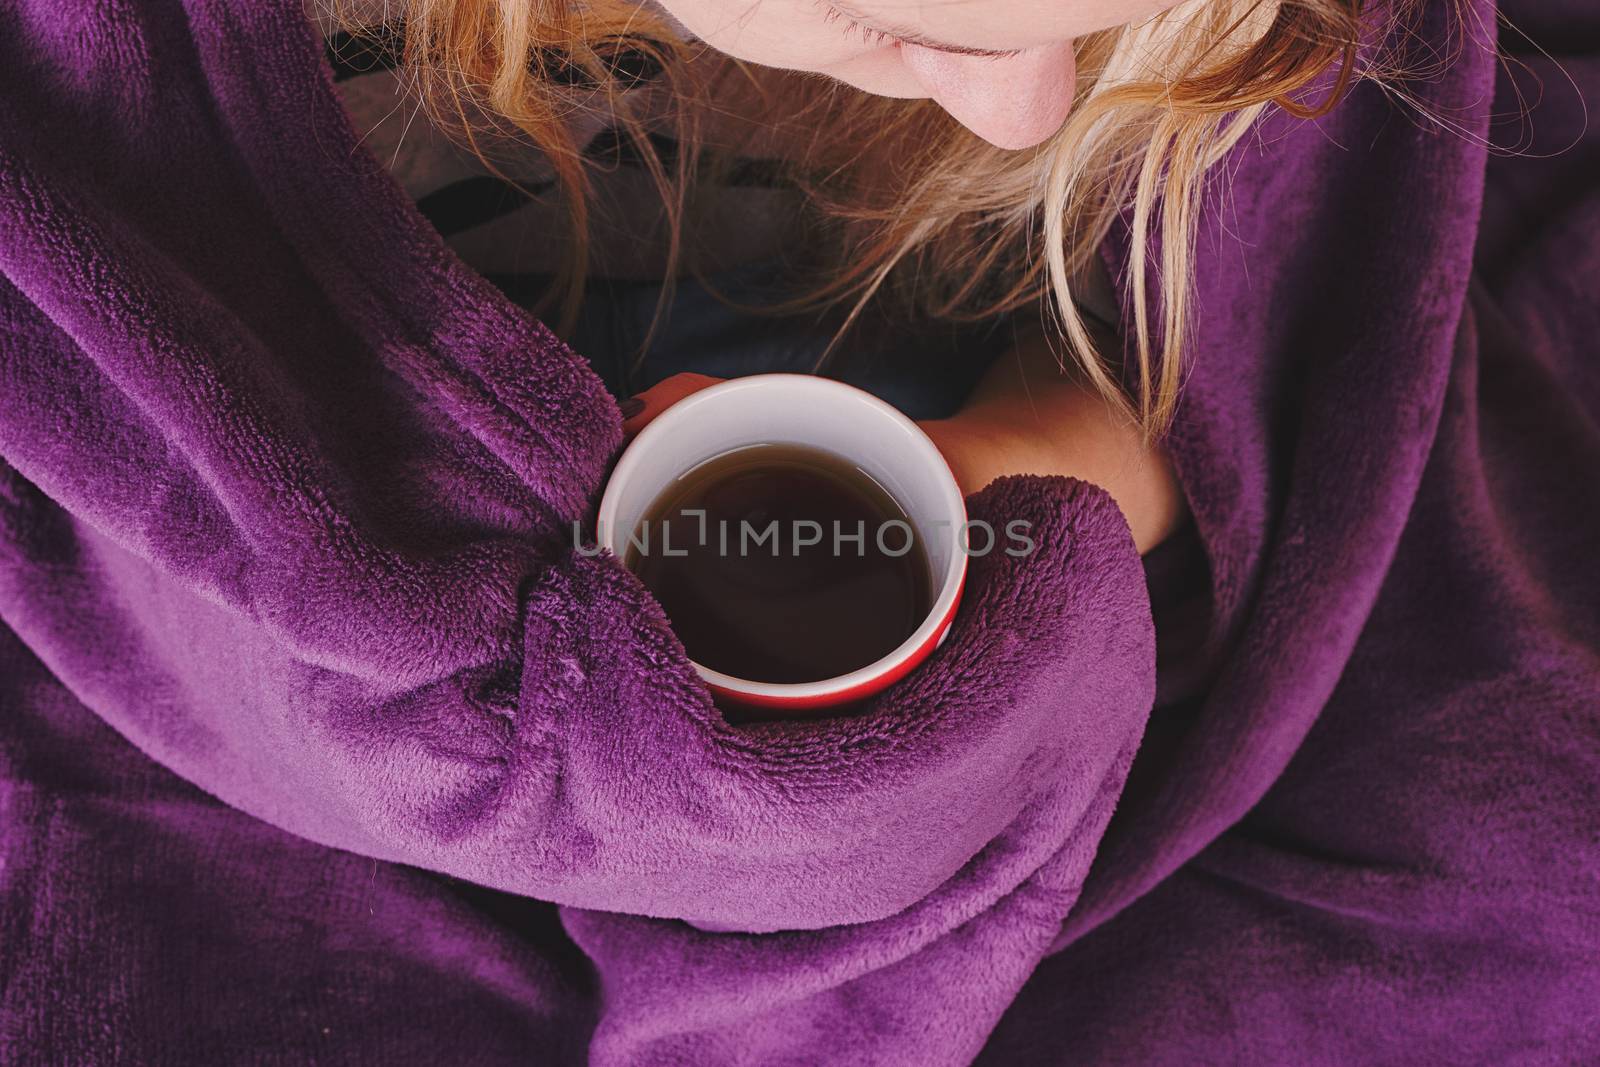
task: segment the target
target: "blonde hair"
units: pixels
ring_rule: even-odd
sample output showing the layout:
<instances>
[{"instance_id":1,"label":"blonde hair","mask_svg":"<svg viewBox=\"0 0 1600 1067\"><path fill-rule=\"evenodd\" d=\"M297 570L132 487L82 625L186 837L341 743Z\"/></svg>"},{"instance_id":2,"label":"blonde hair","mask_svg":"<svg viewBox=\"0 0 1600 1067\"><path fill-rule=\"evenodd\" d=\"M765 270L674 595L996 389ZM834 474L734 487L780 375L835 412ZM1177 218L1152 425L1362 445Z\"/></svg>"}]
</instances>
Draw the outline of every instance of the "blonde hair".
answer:
<instances>
[{"instance_id":1,"label":"blonde hair","mask_svg":"<svg viewBox=\"0 0 1600 1067\"><path fill-rule=\"evenodd\" d=\"M1073 110L1061 129L1036 149L998 150L965 131L929 101L886 100L810 76L723 63L722 77L693 74L686 45L636 0L392 0L405 27L404 71L438 119L448 120L483 156L484 130L530 139L550 160L561 185L573 239L567 269L552 298L558 330L571 321L583 292L590 213L589 167L566 119L577 106L610 107L663 195L670 240L669 265L678 262L697 178L714 166L719 153L707 150L699 125L707 107L727 107L730 90L770 123L808 124L816 132L810 153L792 168L812 210L828 220L810 303L853 303L848 324L870 298L892 294L920 315L973 321L1045 301L1071 354L1091 384L1155 435L1169 425L1178 399L1188 318L1194 232L1206 175L1271 105L1307 117L1329 108L1352 79L1363 0L1190 0L1139 23L1090 34L1075 43L1078 77ZM1098 351L1071 291L1122 213L1129 215L1133 367ZM665 162L654 149L629 76L615 61L623 53L659 65L673 106L668 116L681 151ZM1334 63L1341 64L1333 91L1318 105L1294 97ZM1154 295L1145 282L1150 266L1159 284Z\"/></svg>"}]
</instances>

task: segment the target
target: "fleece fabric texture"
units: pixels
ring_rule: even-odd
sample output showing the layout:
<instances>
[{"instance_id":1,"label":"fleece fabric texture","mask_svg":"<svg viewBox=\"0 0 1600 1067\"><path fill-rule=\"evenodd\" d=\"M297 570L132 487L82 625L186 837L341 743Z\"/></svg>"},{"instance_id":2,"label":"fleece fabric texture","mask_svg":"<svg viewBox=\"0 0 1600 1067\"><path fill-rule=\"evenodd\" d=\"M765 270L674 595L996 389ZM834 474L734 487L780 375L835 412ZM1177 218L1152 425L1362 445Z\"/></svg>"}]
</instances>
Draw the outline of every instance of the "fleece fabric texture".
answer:
<instances>
[{"instance_id":1,"label":"fleece fabric texture","mask_svg":"<svg viewBox=\"0 0 1600 1067\"><path fill-rule=\"evenodd\" d=\"M1201 646L1160 659L1145 574L1120 515L1102 490L1065 479L1007 478L970 501L975 517L1034 523L1034 555L977 559L952 637L927 665L857 715L731 726L708 701L658 609L628 573L569 548L620 440L619 414L586 363L452 256L351 132L298 3L207 0L13 0L0 13L0 1062L395 1062L664 1064L1575 1063L1600 1059L1600 502L1599 136L1583 128L1581 95L1600 96L1600 18L1581 0L1511 10L1499 63L1493 5L1428 1L1412 24L1371 46L1407 72L1389 93L1365 84L1318 122L1268 119L1208 192L1198 248L1195 356L1172 448L1204 548ZM1507 131L1490 123L1538 97L1533 117ZM1105 250L1125 292L1125 240Z\"/></svg>"}]
</instances>

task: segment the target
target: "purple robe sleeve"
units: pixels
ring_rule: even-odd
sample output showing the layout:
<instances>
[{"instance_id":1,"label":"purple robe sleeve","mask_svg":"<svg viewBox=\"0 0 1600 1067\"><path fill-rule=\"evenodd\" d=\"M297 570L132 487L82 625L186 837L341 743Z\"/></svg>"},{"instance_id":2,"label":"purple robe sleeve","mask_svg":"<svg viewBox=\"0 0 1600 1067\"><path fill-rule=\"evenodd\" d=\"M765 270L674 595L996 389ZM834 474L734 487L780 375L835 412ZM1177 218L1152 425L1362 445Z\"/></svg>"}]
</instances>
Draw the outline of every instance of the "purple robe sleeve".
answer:
<instances>
[{"instance_id":1,"label":"purple robe sleeve","mask_svg":"<svg viewBox=\"0 0 1600 1067\"><path fill-rule=\"evenodd\" d=\"M40 0L0 9L0 1063L265 1061L670 1064L1122 1064L1583 1063L1599 1061L1600 546L1600 133L1600 22L1588 0L1421 1L1406 26L1369 43L1400 72L1389 89L1367 84L1315 123L1273 115L1239 145L1206 192L1196 249L1194 353L1171 446L1199 531L1195 645L1164 639L1158 688L1145 581L1122 518L1099 489L1065 480L1006 479L971 501L974 515L1034 522L1038 553L975 561L959 623L937 657L859 716L732 728L711 708L663 619L627 573L567 548L618 442L617 412L581 361L452 258L348 129L297 3ZM1114 235L1106 255L1125 290L1126 241Z\"/></svg>"},{"instance_id":2,"label":"purple robe sleeve","mask_svg":"<svg viewBox=\"0 0 1600 1067\"><path fill-rule=\"evenodd\" d=\"M617 411L583 362L451 256L349 131L298 5L46 4L7 14L0 134L0 619L74 696L151 757L225 803L310 841L569 906L568 927L596 962L617 1013L595 1040L601 1061L653 1060L689 1032L706 1041L917 1063L970 1056L1055 935L1075 899L1133 757L1153 695L1153 635L1142 571L1124 520L1102 490L1061 479L1007 479L972 500L974 517L1032 522L1033 555L975 560L959 622L933 660L859 716L731 728L712 706L656 606L612 559L583 559L567 545L620 438ZM627 991L660 983L677 992L669 1018ZM949 995L969 1006L928 1023L927 1006ZM883 1020L864 1034L859 1005L871 1002Z\"/></svg>"}]
</instances>

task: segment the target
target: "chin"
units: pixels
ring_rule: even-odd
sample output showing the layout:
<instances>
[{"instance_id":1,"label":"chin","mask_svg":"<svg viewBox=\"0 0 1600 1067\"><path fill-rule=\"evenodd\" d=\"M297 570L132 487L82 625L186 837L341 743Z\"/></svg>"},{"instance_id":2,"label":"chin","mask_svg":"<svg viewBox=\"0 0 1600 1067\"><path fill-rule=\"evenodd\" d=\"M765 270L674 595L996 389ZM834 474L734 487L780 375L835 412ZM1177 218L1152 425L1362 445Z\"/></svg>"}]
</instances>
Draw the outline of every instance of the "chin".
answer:
<instances>
[{"instance_id":1,"label":"chin","mask_svg":"<svg viewBox=\"0 0 1600 1067\"><path fill-rule=\"evenodd\" d=\"M832 66L821 72L856 89L874 95L896 99L926 99L930 94L901 62L897 50L888 47L855 58L845 63Z\"/></svg>"}]
</instances>

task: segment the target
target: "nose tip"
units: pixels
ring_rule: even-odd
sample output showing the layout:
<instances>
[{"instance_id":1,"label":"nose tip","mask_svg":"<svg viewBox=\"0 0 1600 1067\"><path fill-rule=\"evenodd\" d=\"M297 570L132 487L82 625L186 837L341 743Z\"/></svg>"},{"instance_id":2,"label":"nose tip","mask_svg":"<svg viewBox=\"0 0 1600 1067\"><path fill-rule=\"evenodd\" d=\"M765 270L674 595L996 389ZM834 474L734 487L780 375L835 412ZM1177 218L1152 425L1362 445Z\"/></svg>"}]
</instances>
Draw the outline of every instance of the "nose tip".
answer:
<instances>
[{"instance_id":1,"label":"nose tip","mask_svg":"<svg viewBox=\"0 0 1600 1067\"><path fill-rule=\"evenodd\" d=\"M1071 42L1063 42L1009 56L996 58L953 54L908 44L901 47L902 61L932 98L972 132L997 147L1014 150L1031 147L1045 140L1059 128L1070 111L1075 84L1075 64Z\"/></svg>"}]
</instances>

